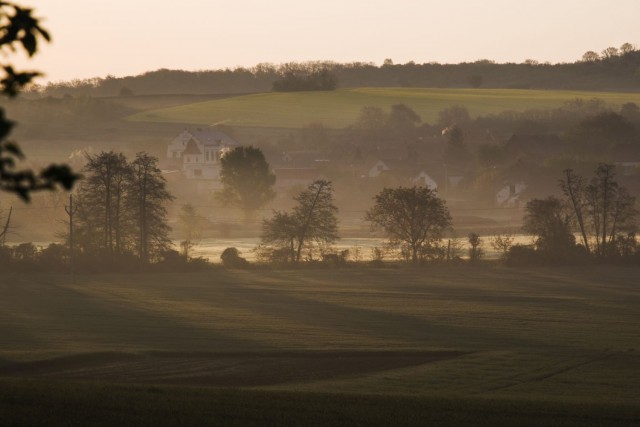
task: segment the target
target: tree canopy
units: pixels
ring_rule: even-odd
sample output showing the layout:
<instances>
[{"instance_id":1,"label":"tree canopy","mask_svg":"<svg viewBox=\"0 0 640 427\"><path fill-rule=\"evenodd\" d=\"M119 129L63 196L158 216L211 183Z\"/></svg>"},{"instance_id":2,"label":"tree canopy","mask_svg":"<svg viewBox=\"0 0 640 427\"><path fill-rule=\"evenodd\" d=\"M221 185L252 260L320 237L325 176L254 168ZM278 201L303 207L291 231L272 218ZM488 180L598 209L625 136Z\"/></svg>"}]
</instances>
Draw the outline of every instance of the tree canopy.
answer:
<instances>
[{"instance_id":1,"label":"tree canopy","mask_svg":"<svg viewBox=\"0 0 640 427\"><path fill-rule=\"evenodd\" d=\"M524 219L523 230L535 236L535 244L537 249L551 256L563 258L570 253L575 244L570 213L566 205L558 198L552 196L544 199L534 199L529 201L526 206L526 213Z\"/></svg>"},{"instance_id":2,"label":"tree canopy","mask_svg":"<svg viewBox=\"0 0 640 427\"><path fill-rule=\"evenodd\" d=\"M170 247L168 235L170 228L167 223L165 203L173 199L166 188L166 183L157 166L157 159L145 153L138 153L133 161L129 162L123 154L110 151L87 157L88 162L83 171L86 175L78 190L78 206L76 228L79 249L86 258L106 257L105 261L116 261L131 254L144 263L158 259L159 255Z\"/></svg>"},{"instance_id":3,"label":"tree canopy","mask_svg":"<svg viewBox=\"0 0 640 427\"><path fill-rule=\"evenodd\" d=\"M262 245L272 247L276 252L281 254L286 253L286 257L282 257L293 263L299 263L304 249L313 250L315 246L326 246L338 239L337 226L337 208L333 202L333 188L330 182L323 180L316 180L307 188L294 198L297 203L291 212L275 212L272 218L264 220L263 224Z\"/></svg>"},{"instance_id":4,"label":"tree canopy","mask_svg":"<svg viewBox=\"0 0 640 427\"><path fill-rule=\"evenodd\" d=\"M225 204L235 206L243 210L247 218L275 197L275 192L273 188L276 178L274 174L270 171L269 166L261 150L252 146L240 146L225 154L221 159L220 179L224 188L215 195Z\"/></svg>"},{"instance_id":5,"label":"tree canopy","mask_svg":"<svg viewBox=\"0 0 640 427\"><path fill-rule=\"evenodd\" d=\"M374 229L381 228L394 246L407 245L413 262L417 263L429 246L440 240L444 231L452 226L452 219L444 200L438 197L436 192L426 187L397 188L385 188L374 198L375 202L373 207L366 212L365 219L370 222Z\"/></svg>"}]
</instances>

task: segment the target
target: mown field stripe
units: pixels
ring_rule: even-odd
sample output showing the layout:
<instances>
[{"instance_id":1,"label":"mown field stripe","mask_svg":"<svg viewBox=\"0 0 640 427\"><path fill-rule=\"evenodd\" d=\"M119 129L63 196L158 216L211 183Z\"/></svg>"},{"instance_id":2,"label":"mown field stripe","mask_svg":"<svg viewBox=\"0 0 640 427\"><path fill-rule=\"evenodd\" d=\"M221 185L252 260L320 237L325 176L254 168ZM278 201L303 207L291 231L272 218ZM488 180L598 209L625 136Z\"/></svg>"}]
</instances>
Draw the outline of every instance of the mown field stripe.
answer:
<instances>
[{"instance_id":1,"label":"mown field stripe","mask_svg":"<svg viewBox=\"0 0 640 427\"><path fill-rule=\"evenodd\" d=\"M426 122L434 123L442 109L455 105L465 106L473 116L492 114L507 110L537 109L559 107L578 98L586 100L598 98L614 108L628 102L640 103L640 93L497 89L444 89L422 88L352 88L326 92L263 93L238 96L139 112L129 117L131 121L186 123L198 125L210 125L216 123L225 123L237 127L299 128L313 122L319 122L330 128L342 128L354 122L363 106L376 106L387 109L396 104L403 103L414 109Z\"/></svg>"}]
</instances>

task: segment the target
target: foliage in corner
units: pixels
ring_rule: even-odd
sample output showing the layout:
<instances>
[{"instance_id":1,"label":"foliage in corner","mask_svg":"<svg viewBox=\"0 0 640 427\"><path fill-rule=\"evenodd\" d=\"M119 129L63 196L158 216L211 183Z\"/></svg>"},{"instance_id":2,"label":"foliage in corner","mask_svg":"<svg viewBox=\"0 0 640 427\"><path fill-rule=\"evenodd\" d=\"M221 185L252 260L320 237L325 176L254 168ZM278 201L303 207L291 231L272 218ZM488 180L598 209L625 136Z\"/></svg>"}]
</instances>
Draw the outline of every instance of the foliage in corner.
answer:
<instances>
[{"instance_id":1,"label":"foliage in corner","mask_svg":"<svg viewBox=\"0 0 640 427\"><path fill-rule=\"evenodd\" d=\"M41 190L54 190L58 185L67 190L71 189L74 183L79 177L66 165L50 165L38 173L28 169L16 170L16 163L24 159L24 154L20 148L15 142L8 139L14 123L6 118L4 111L0 107L0 190L14 193L26 201L30 200L30 192ZM23 7L10 2L0 2L0 52L5 57L22 49L30 57L36 53L39 40L49 41L50 37L47 31L41 27L38 19L32 15L32 9ZM11 64L4 63L0 65L4 74L0 77L0 93L11 98L16 96L20 90L30 83L39 73L31 71L21 72L15 70Z\"/></svg>"}]
</instances>

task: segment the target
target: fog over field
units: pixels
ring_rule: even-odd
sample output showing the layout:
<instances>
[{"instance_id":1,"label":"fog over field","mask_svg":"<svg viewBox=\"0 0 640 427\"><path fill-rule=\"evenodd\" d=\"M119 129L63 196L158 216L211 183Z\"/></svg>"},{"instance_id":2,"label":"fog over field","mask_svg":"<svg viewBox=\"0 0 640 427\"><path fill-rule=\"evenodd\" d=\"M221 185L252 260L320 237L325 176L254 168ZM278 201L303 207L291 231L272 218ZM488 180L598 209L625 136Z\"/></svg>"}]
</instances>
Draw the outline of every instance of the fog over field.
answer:
<instances>
[{"instance_id":1,"label":"fog over field","mask_svg":"<svg viewBox=\"0 0 640 427\"><path fill-rule=\"evenodd\" d=\"M0 269L0 426L396 425L481 426L640 426L640 242L640 63L634 0L517 3L496 0L481 3L394 2L214 2L186 1L172 6L149 2L24 1L0 4Z\"/></svg>"}]
</instances>

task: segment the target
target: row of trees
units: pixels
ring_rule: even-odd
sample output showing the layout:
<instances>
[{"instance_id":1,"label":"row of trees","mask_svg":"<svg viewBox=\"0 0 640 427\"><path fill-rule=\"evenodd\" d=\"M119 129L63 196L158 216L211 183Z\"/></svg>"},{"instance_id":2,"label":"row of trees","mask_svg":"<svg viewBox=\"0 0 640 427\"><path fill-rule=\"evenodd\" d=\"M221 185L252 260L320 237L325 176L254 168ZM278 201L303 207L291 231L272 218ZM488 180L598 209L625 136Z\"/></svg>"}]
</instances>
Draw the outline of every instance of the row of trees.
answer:
<instances>
[{"instance_id":1,"label":"row of trees","mask_svg":"<svg viewBox=\"0 0 640 427\"><path fill-rule=\"evenodd\" d=\"M333 188L329 181L319 180L314 182L304 191L295 197L296 205L290 212L275 211L272 218L264 220L263 225L262 243L259 249L262 257L271 261L299 263L306 254L308 259L313 259L315 253L325 258L331 254L328 247L339 238L337 232L337 208L333 202ZM441 246L440 242L444 232L452 226L451 216L444 200L438 197L436 192L426 187L399 188L386 188L376 196L373 207L366 212L365 218L374 230L381 230L389 239L388 245L405 251L412 262L416 263L428 257L433 250Z\"/></svg>"},{"instance_id":2,"label":"row of trees","mask_svg":"<svg viewBox=\"0 0 640 427\"><path fill-rule=\"evenodd\" d=\"M69 238L73 254L77 251L86 256L91 256L107 261L126 256L135 256L143 264L157 260L161 253L170 248L171 242L168 235L170 228L167 224L167 212L165 203L173 199L157 165L158 159L145 153L138 153L131 162L123 154L110 151L87 157L87 164L83 170L85 177L78 188L77 209Z\"/></svg>"},{"instance_id":3,"label":"row of trees","mask_svg":"<svg viewBox=\"0 0 640 427\"><path fill-rule=\"evenodd\" d=\"M582 57L582 61L587 62L593 62L601 60L605 60L610 58L621 57L632 54L637 50L635 46L630 43L626 42L621 45L620 48L612 47L608 47L602 50L600 54L594 51L588 51L584 53Z\"/></svg>"},{"instance_id":4,"label":"row of trees","mask_svg":"<svg viewBox=\"0 0 640 427\"><path fill-rule=\"evenodd\" d=\"M414 87L484 87L556 89L593 89L597 90L616 89L636 89L638 85L637 67L640 63L640 54L633 45L626 43L619 48L607 48L600 54L590 51L573 63L550 64L528 59L519 64L513 63L500 64L487 60L456 64L440 64L436 62L395 64L389 59L381 66L368 62L337 63L329 61L278 64L262 63L250 68L225 69L190 72L191 71L162 69L120 78L113 76L65 82L55 82L33 89L40 94L58 96L69 94L76 96L117 96L125 89L139 95L168 93L181 94L265 92L271 90L281 90L273 84L277 81L301 82L306 80L305 74L320 77L324 72L324 77L316 80L315 87L334 87L338 80L342 87L376 86L381 87L397 86Z\"/></svg>"},{"instance_id":5,"label":"row of trees","mask_svg":"<svg viewBox=\"0 0 640 427\"><path fill-rule=\"evenodd\" d=\"M278 92L313 91L329 91L334 90L337 86L338 80L334 73L326 67L311 67L304 64L294 64L283 68L279 73L278 79L273 82L272 90Z\"/></svg>"},{"instance_id":6,"label":"row of trees","mask_svg":"<svg viewBox=\"0 0 640 427\"><path fill-rule=\"evenodd\" d=\"M536 248L541 253L558 260L573 257L579 251L601 259L627 255L635 250L628 245L635 243L636 217L635 199L615 179L614 165L600 164L589 182L569 169L565 171L559 186L566 198L534 199L528 202L523 229L536 237ZM440 241L445 230L451 228L451 217L444 201L433 191L425 187L402 188L384 188L374 199L374 206L366 212L365 219L376 229L382 230L389 239L389 246L400 247L411 261L416 262L443 252ZM289 212L275 211L273 217L264 221L260 253L267 258L284 262L299 263L305 254L309 259L314 252L322 254L337 238L337 208L333 202L333 187L329 181L317 181L295 198L296 206ZM239 147L230 153L227 159L223 158L221 175L225 186L219 196L241 208L249 215L272 198L274 179L260 150L250 147ZM479 248L479 236L469 238L472 248ZM576 246L575 232L581 235L581 246ZM474 250L471 258L480 258L480 252Z\"/></svg>"},{"instance_id":7,"label":"row of trees","mask_svg":"<svg viewBox=\"0 0 640 427\"><path fill-rule=\"evenodd\" d=\"M568 168L559 183L564 199L551 196L545 199L533 199L527 203L523 229L536 237L535 245L537 250L548 258L558 260L574 259L578 257L603 259L625 259L636 253L636 239L638 211L635 206L635 199L616 179L615 166L608 164L600 164L589 181ZM576 233L580 236L580 243L576 243Z\"/></svg>"}]
</instances>

